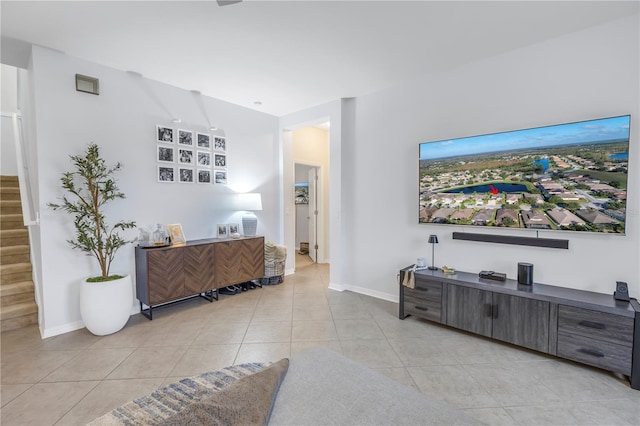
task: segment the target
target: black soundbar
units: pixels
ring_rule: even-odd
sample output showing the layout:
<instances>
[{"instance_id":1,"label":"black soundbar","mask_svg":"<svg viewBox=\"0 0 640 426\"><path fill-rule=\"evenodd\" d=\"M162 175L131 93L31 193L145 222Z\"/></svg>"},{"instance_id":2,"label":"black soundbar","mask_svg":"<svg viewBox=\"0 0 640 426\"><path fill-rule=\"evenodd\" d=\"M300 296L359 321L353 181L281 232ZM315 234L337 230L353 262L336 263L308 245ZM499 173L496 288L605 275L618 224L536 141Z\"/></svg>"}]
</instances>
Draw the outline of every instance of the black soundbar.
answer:
<instances>
[{"instance_id":1,"label":"black soundbar","mask_svg":"<svg viewBox=\"0 0 640 426\"><path fill-rule=\"evenodd\" d=\"M453 232L453 239L472 241L497 243L519 245L543 247L563 249L568 249L569 244L568 240L541 238L523 237L499 235L473 233Z\"/></svg>"}]
</instances>

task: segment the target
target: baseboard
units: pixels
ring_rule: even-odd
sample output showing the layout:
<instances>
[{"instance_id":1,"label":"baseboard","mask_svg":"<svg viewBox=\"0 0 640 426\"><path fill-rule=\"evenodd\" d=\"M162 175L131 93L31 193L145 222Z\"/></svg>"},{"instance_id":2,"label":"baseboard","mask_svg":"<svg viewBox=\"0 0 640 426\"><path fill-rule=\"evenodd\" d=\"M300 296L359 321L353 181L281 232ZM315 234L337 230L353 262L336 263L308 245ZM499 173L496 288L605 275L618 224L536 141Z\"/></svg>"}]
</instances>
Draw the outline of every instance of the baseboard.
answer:
<instances>
[{"instance_id":1,"label":"baseboard","mask_svg":"<svg viewBox=\"0 0 640 426\"><path fill-rule=\"evenodd\" d=\"M340 291L346 290L380 299L388 301L395 303L399 303L399 294L391 294L383 292L377 291L362 287L358 286L350 285L345 285L341 286L342 290L338 290ZM328 287L331 288L331 285Z\"/></svg>"},{"instance_id":2,"label":"baseboard","mask_svg":"<svg viewBox=\"0 0 640 426\"><path fill-rule=\"evenodd\" d=\"M59 326L50 328L45 328L42 332L42 339L55 336L77 330L85 327L84 322L80 320L78 321Z\"/></svg>"}]
</instances>

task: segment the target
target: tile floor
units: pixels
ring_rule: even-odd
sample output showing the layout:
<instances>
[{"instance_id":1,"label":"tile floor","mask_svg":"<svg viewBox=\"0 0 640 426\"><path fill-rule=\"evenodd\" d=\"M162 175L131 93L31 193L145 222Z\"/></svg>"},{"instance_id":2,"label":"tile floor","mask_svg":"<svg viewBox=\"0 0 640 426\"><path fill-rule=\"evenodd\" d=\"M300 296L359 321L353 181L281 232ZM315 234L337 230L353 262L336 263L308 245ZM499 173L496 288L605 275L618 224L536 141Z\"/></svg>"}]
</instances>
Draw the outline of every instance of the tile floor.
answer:
<instances>
[{"instance_id":1,"label":"tile floor","mask_svg":"<svg viewBox=\"0 0 640 426\"><path fill-rule=\"evenodd\" d=\"M251 361L274 361L313 346L326 346L418 390L431 397L445 401L492 425L618 425L640 425L640 391L631 390L627 382L616 375L481 338L410 317L401 322L397 317L397 304L353 293L328 290L329 267L311 264L286 277L285 283L224 297L213 303L195 299L154 311L153 322L137 314L119 333L104 337L93 336L84 329L42 340L34 327L1 334L1 425L70 425L83 424L129 400L184 377L233 364Z\"/></svg>"}]
</instances>

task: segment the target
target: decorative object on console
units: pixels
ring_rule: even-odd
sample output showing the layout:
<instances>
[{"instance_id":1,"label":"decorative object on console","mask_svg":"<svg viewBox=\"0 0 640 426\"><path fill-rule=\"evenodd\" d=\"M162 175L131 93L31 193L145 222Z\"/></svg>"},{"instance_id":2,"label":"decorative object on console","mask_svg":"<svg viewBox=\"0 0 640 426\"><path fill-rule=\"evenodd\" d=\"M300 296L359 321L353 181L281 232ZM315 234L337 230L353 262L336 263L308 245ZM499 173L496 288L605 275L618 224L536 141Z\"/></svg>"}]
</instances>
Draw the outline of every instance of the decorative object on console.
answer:
<instances>
[{"instance_id":1,"label":"decorative object on console","mask_svg":"<svg viewBox=\"0 0 640 426\"><path fill-rule=\"evenodd\" d=\"M242 218L243 231L245 236L255 236L257 231L257 218L253 212L254 211L262 211L261 193L246 193L244 194L238 194L238 200L237 210L247 212Z\"/></svg>"},{"instance_id":2,"label":"decorative object on console","mask_svg":"<svg viewBox=\"0 0 640 426\"><path fill-rule=\"evenodd\" d=\"M428 243L433 245L432 246L432 259L431 266L428 267L429 270L438 270L438 269L435 265L434 260L435 246L438 242L438 237L435 235L430 235L428 239Z\"/></svg>"},{"instance_id":3,"label":"decorative object on console","mask_svg":"<svg viewBox=\"0 0 640 426\"><path fill-rule=\"evenodd\" d=\"M186 239L182 229L181 224L167 224L167 231L169 235L170 239L172 245L177 245L186 243Z\"/></svg>"},{"instance_id":4,"label":"decorative object on console","mask_svg":"<svg viewBox=\"0 0 640 426\"><path fill-rule=\"evenodd\" d=\"M517 280L519 284L528 285L533 285L533 264L523 262L519 262L518 265L517 276Z\"/></svg>"},{"instance_id":5,"label":"decorative object on console","mask_svg":"<svg viewBox=\"0 0 640 426\"><path fill-rule=\"evenodd\" d=\"M226 224L218 224L217 227L217 238L227 238L229 234L228 229L228 225Z\"/></svg>"},{"instance_id":6,"label":"decorative object on console","mask_svg":"<svg viewBox=\"0 0 640 426\"><path fill-rule=\"evenodd\" d=\"M506 279L506 274L493 271L481 271L479 274L479 278L488 279L496 281L505 281Z\"/></svg>"},{"instance_id":7,"label":"decorative object on console","mask_svg":"<svg viewBox=\"0 0 640 426\"><path fill-rule=\"evenodd\" d=\"M629 302L630 300L627 283L625 282L617 281L616 284L616 290L614 293L614 297L616 300Z\"/></svg>"}]
</instances>

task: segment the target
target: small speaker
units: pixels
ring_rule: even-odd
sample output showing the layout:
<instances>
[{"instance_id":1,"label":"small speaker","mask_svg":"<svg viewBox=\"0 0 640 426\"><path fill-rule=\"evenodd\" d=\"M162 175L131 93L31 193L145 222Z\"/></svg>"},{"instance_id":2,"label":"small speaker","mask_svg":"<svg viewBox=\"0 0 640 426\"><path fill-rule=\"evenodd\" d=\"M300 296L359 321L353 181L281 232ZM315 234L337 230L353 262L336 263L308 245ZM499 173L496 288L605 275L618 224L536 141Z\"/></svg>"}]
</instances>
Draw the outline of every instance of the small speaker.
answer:
<instances>
[{"instance_id":1,"label":"small speaker","mask_svg":"<svg viewBox=\"0 0 640 426\"><path fill-rule=\"evenodd\" d=\"M533 285L533 264L529 263L519 262L518 265L518 269L517 280L519 284L528 285Z\"/></svg>"},{"instance_id":2,"label":"small speaker","mask_svg":"<svg viewBox=\"0 0 640 426\"><path fill-rule=\"evenodd\" d=\"M616 284L616 290L614 293L614 297L616 300L625 301L630 301L627 283L625 282L617 281Z\"/></svg>"}]
</instances>

